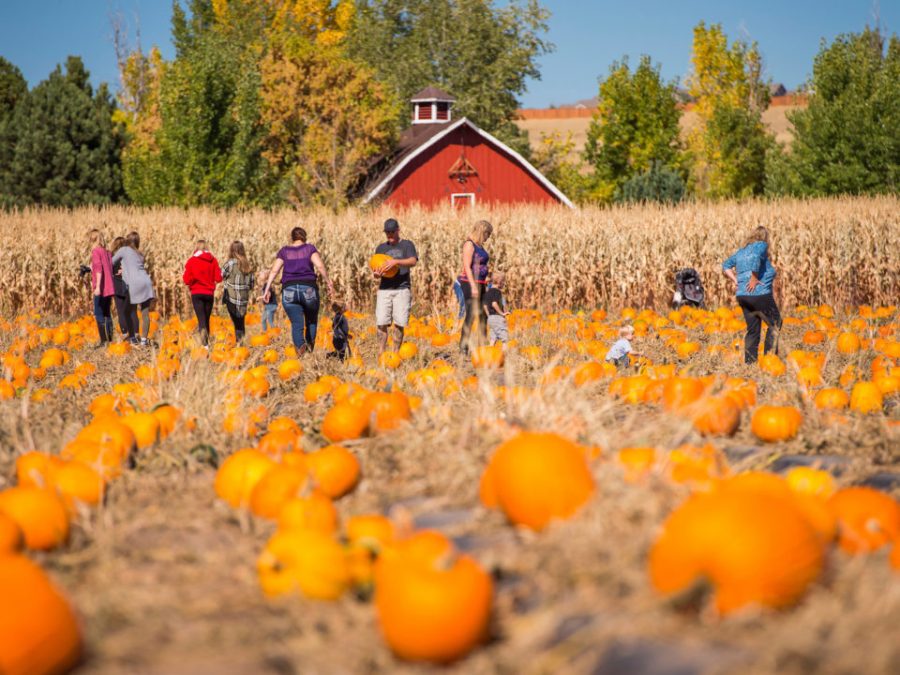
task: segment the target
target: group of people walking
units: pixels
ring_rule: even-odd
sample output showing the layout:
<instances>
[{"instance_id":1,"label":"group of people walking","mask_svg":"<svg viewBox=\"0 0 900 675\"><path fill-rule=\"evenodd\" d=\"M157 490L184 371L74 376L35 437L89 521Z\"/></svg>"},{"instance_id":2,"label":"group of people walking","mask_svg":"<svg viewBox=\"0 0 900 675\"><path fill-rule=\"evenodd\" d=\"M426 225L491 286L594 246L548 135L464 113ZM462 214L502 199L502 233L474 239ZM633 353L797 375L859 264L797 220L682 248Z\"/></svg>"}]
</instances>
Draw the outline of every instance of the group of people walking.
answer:
<instances>
[{"instance_id":1,"label":"group of people walking","mask_svg":"<svg viewBox=\"0 0 900 675\"><path fill-rule=\"evenodd\" d=\"M274 282L281 276L281 304L290 323L292 343L300 354L314 350L320 309L319 277L327 285L334 313L334 343L342 358L349 345L349 329L344 313L346 306L338 297L321 255L302 227L292 228L289 243L279 250L256 299L263 303L263 330L273 325L278 303ZM91 246L91 284L94 312L101 344L114 340L111 310L114 302L121 334L135 345L149 345L150 309L156 298L151 279L145 268L138 232L115 238L108 249L103 234L95 228L89 234ZM503 294L505 274L492 271L486 245L493 233L491 222L478 221L461 247L460 271L452 286L460 303L460 351L466 354L474 343L508 341L506 318L509 312ZM223 267L210 251L205 240L199 240L184 267L183 280L189 289L202 345L208 346L217 286L223 284L222 300L234 327L236 341L241 342L246 334L245 320L257 279L242 242L233 240ZM735 286L736 298L747 324L744 355L746 364L756 362L763 322L767 327L763 352L776 351L781 318L773 287L777 273L769 255L769 232L764 226L754 228L744 245L723 263L723 273ZM400 348L409 319L412 301L411 271L419 262L414 242L401 238L399 222L392 217L384 222L384 240L374 250L387 259L373 274L378 283L375 314L380 353L386 350L392 326L394 349ZM620 366L628 364L633 333L626 328L607 358Z\"/></svg>"},{"instance_id":2,"label":"group of people walking","mask_svg":"<svg viewBox=\"0 0 900 675\"><path fill-rule=\"evenodd\" d=\"M144 266L144 257L140 250L140 235L136 232L131 232L123 237L116 237L108 249L103 233L94 228L89 234L91 251L90 282L93 299L93 309L101 345L113 341L115 332L112 316L112 307L114 303L121 334L134 345L149 345L150 309L155 298L152 281Z\"/></svg>"}]
</instances>

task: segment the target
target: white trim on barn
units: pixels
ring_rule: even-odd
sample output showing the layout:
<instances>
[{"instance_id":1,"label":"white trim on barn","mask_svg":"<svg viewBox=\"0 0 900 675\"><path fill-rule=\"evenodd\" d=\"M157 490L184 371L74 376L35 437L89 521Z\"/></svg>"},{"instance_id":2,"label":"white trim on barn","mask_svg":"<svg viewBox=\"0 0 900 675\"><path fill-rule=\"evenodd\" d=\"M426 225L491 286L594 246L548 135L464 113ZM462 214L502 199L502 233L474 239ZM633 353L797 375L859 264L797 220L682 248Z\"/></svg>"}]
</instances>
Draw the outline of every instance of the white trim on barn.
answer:
<instances>
[{"instance_id":1,"label":"white trim on barn","mask_svg":"<svg viewBox=\"0 0 900 675\"><path fill-rule=\"evenodd\" d=\"M451 206L457 206L457 200L466 199L465 200L471 208L474 206L476 201L476 197L475 193L451 193Z\"/></svg>"},{"instance_id":2,"label":"white trim on barn","mask_svg":"<svg viewBox=\"0 0 900 675\"><path fill-rule=\"evenodd\" d=\"M536 179L565 205L572 209L576 208L574 204L553 184L521 155L464 117L452 123L445 129L431 138L413 151L393 168L384 179L369 192L363 200L364 205L372 200L413 160L429 148L439 142L449 134L465 124L484 138L510 155L522 165Z\"/></svg>"}]
</instances>

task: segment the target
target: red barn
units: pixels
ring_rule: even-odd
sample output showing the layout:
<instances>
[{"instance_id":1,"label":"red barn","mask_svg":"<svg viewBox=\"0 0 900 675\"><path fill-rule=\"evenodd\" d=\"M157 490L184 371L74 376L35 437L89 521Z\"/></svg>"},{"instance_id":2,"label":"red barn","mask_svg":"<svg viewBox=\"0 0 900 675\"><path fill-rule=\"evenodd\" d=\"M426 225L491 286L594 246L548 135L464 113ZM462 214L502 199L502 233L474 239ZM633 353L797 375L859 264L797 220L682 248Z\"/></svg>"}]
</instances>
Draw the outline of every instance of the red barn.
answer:
<instances>
[{"instance_id":1,"label":"red barn","mask_svg":"<svg viewBox=\"0 0 900 675\"><path fill-rule=\"evenodd\" d=\"M452 103L456 100L439 89L429 87L413 96L413 125L402 133L398 149L387 166L368 182L373 186L365 193L364 204L378 201L394 205L407 205L418 203L426 206L522 203L549 204L561 203L573 209L571 201L522 156L466 118L452 120Z\"/></svg>"}]
</instances>

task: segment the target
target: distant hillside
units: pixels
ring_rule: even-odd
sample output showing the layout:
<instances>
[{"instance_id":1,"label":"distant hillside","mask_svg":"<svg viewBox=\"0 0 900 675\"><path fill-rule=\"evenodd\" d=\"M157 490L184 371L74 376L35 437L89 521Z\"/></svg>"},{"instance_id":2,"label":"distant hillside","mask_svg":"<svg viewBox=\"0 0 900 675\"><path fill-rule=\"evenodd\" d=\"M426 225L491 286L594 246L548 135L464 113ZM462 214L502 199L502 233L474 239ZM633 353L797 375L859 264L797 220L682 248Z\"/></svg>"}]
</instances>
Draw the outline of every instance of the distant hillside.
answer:
<instances>
[{"instance_id":1,"label":"distant hillside","mask_svg":"<svg viewBox=\"0 0 900 675\"><path fill-rule=\"evenodd\" d=\"M562 133L564 135L571 132L576 145L576 151L580 152L585 145L587 132L596 103L596 99L586 99L570 107L519 110L520 118L516 123L519 128L527 131L532 147L536 147L540 140L542 134ZM802 97L791 95L773 97L770 107L763 114L763 121L781 143L790 143L792 136L790 123L786 113L806 106ZM691 110L692 104L686 104L681 120L681 126L683 134L697 123L697 115Z\"/></svg>"}]
</instances>

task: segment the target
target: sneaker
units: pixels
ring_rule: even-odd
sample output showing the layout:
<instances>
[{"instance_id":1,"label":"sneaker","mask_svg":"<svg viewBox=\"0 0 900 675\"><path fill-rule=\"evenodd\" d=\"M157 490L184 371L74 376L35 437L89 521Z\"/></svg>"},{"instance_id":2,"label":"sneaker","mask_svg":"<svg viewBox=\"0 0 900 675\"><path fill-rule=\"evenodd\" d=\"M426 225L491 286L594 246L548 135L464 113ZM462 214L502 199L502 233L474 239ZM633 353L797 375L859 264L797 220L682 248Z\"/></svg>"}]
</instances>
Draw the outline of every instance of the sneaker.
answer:
<instances>
[{"instance_id":1,"label":"sneaker","mask_svg":"<svg viewBox=\"0 0 900 675\"><path fill-rule=\"evenodd\" d=\"M138 337L134 336L127 339L127 341L132 345L136 346L140 346L141 345L141 341Z\"/></svg>"}]
</instances>

